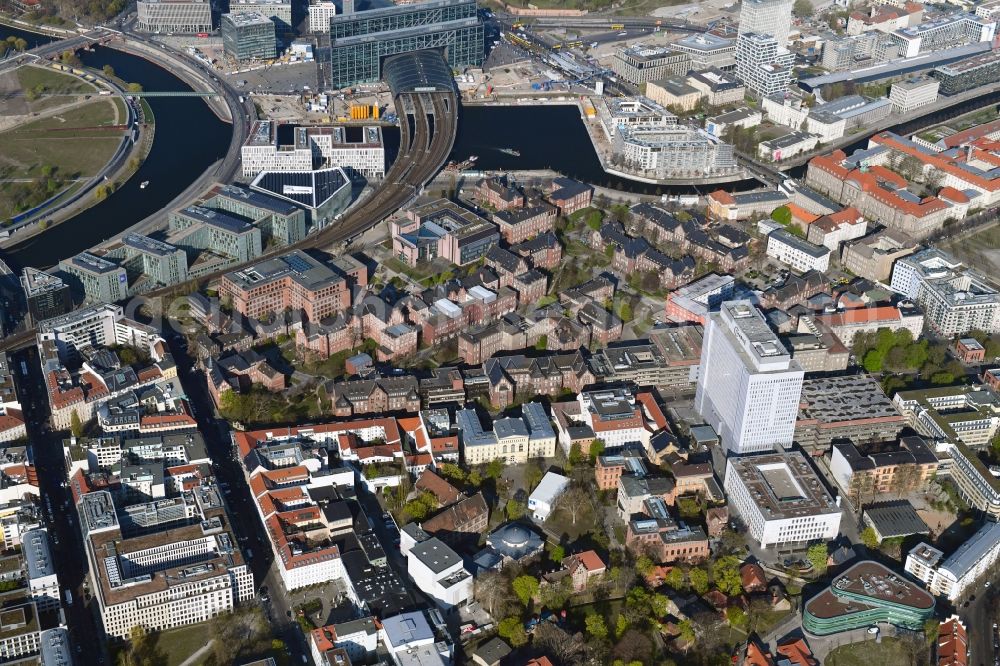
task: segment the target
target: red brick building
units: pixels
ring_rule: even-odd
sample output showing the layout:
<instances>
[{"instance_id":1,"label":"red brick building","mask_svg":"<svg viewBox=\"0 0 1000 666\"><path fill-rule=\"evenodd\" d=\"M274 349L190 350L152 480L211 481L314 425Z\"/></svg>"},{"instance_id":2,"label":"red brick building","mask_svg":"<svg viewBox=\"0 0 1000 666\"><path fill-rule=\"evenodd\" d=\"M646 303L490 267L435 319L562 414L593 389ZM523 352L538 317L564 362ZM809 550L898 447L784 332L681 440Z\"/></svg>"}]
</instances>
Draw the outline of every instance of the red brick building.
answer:
<instances>
[{"instance_id":1,"label":"red brick building","mask_svg":"<svg viewBox=\"0 0 1000 666\"><path fill-rule=\"evenodd\" d=\"M525 200L524 194L517 188L507 183L506 179L497 177L481 179L477 184L477 193L480 201L500 211L524 206Z\"/></svg>"},{"instance_id":2,"label":"red brick building","mask_svg":"<svg viewBox=\"0 0 1000 666\"><path fill-rule=\"evenodd\" d=\"M593 187L566 177L554 178L548 189L547 200L558 208L560 215L567 216L591 205L593 193Z\"/></svg>"},{"instance_id":3,"label":"red brick building","mask_svg":"<svg viewBox=\"0 0 1000 666\"><path fill-rule=\"evenodd\" d=\"M535 202L524 207L506 209L493 214L493 220L499 228L501 236L510 244L519 243L547 231L552 231L558 215L558 208L545 202Z\"/></svg>"}]
</instances>

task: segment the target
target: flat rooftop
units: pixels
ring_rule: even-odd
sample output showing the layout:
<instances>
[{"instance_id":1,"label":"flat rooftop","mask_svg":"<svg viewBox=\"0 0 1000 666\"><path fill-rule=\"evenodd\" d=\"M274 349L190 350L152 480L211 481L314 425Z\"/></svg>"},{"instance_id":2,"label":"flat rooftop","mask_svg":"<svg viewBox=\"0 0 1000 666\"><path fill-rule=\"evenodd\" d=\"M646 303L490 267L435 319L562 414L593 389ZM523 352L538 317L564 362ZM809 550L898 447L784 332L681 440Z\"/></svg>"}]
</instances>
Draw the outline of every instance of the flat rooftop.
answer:
<instances>
[{"instance_id":1,"label":"flat rooftop","mask_svg":"<svg viewBox=\"0 0 1000 666\"><path fill-rule=\"evenodd\" d=\"M746 488L766 519L775 520L827 514L840 513L840 509L836 504L803 454L796 452L782 452L734 458L729 461L735 473Z\"/></svg>"},{"instance_id":2,"label":"flat rooftop","mask_svg":"<svg viewBox=\"0 0 1000 666\"><path fill-rule=\"evenodd\" d=\"M801 401L803 406L800 410L799 419L814 419L821 424L826 424L857 420L888 420L899 421L901 425L905 422L904 417L898 412L877 381L868 374L859 374L841 377L825 377L806 379L802 384Z\"/></svg>"}]
</instances>

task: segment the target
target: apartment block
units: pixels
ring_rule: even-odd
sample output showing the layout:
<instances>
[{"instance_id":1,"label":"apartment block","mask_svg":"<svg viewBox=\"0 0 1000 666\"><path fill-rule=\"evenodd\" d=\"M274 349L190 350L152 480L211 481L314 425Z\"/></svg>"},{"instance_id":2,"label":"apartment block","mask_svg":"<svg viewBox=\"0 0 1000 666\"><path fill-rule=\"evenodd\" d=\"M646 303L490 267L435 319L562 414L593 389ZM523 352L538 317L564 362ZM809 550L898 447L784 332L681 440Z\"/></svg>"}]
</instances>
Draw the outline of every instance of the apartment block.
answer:
<instances>
[{"instance_id":1,"label":"apartment block","mask_svg":"<svg viewBox=\"0 0 1000 666\"><path fill-rule=\"evenodd\" d=\"M465 265L478 259L500 241L497 226L449 200L440 199L409 210L404 219L394 219L390 221L390 231L393 241L393 255L412 266L440 258L459 265Z\"/></svg>"},{"instance_id":2,"label":"apartment block","mask_svg":"<svg viewBox=\"0 0 1000 666\"><path fill-rule=\"evenodd\" d=\"M803 380L798 418L795 427L795 440L806 450L814 454L826 452L835 440L848 439L858 443L893 440L907 424L905 417L899 413L876 380L866 373L853 375L813 378Z\"/></svg>"}]
</instances>

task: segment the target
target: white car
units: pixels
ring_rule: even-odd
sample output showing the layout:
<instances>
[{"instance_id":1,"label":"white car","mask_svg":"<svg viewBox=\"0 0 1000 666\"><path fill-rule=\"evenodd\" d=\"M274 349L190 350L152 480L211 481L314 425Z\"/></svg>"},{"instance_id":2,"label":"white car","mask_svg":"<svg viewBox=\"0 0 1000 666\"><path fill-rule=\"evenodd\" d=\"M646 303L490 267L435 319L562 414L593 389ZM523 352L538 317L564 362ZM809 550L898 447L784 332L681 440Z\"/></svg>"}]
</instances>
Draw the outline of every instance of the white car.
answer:
<instances>
[{"instance_id":1,"label":"white car","mask_svg":"<svg viewBox=\"0 0 1000 666\"><path fill-rule=\"evenodd\" d=\"M874 626L868 628L867 633L870 634L877 634L879 631L878 627Z\"/></svg>"}]
</instances>

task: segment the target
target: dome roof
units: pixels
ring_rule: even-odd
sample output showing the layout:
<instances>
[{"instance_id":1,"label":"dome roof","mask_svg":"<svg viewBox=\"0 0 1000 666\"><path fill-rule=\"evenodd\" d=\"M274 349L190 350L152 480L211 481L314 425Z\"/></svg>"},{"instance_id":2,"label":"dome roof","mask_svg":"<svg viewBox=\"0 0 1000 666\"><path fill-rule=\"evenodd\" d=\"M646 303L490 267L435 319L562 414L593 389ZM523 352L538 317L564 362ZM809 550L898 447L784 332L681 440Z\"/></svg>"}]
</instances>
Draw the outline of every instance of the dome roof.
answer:
<instances>
[{"instance_id":1,"label":"dome roof","mask_svg":"<svg viewBox=\"0 0 1000 666\"><path fill-rule=\"evenodd\" d=\"M501 539L505 545L514 548L520 548L526 546L531 536L530 531L522 525L514 524L505 528L504 532L501 536Z\"/></svg>"}]
</instances>

